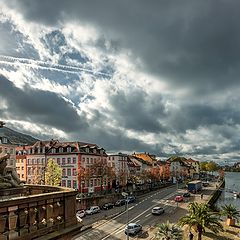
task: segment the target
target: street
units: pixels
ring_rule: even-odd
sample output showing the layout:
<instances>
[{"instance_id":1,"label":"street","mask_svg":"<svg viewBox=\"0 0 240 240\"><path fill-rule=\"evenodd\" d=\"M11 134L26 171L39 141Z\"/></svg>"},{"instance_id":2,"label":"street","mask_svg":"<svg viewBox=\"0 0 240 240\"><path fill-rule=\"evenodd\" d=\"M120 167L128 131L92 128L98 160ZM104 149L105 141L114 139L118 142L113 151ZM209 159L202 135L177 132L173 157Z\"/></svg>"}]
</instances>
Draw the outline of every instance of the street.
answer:
<instances>
[{"instance_id":1,"label":"street","mask_svg":"<svg viewBox=\"0 0 240 240\"><path fill-rule=\"evenodd\" d=\"M172 186L157 191L149 193L149 194L135 203L129 204L128 211L123 212L109 220L102 220L95 223L92 228L81 233L71 239L78 240L89 240L87 239L102 240L107 239L109 240L126 239L127 237L124 232L125 227L128 222L140 223L143 227L143 231L138 234L134 237L129 237L129 239L135 238L147 238L149 234L148 230L157 223L161 222L166 220L166 216L171 215L175 210L177 206L174 200L174 196L177 195L176 186ZM151 211L154 206L160 206L165 209L165 213L159 216L152 216ZM101 214L111 214L118 211L118 212L122 211L126 208L124 206L120 208L115 207L113 210L105 211ZM85 225L96 219L98 214L94 216L88 216L82 221ZM179 192L183 190L178 189Z\"/></svg>"}]
</instances>

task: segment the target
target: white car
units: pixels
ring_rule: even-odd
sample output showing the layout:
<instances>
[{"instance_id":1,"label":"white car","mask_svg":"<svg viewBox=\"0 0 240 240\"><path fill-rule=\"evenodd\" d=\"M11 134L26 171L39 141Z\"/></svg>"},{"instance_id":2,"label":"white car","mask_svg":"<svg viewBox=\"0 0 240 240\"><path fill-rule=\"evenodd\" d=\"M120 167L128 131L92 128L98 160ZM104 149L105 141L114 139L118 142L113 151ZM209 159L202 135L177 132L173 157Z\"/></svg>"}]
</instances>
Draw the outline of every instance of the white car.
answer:
<instances>
[{"instance_id":1,"label":"white car","mask_svg":"<svg viewBox=\"0 0 240 240\"><path fill-rule=\"evenodd\" d=\"M76 216L81 217L79 218L83 218L86 214L85 210L79 210L78 212L77 210Z\"/></svg>"},{"instance_id":2,"label":"white car","mask_svg":"<svg viewBox=\"0 0 240 240\"><path fill-rule=\"evenodd\" d=\"M152 214L155 215L160 215L164 213L164 209L161 207L154 207L152 210Z\"/></svg>"},{"instance_id":3,"label":"white car","mask_svg":"<svg viewBox=\"0 0 240 240\"><path fill-rule=\"evenodd\" d=\"M90 207L87 211L86 209L86 214L89 215L96 214L94 213L99 213L100 211L100 207L98 206L94 206Z\"/></svg>"},{"instance_id":4,"label":"white car","mask_svg":"<svg viewBox=\"0 0 240 240\"><path fill-rule=\"evenodd\" d=\"M142 225L135 223L130 223L126 226L125 230L125 234L128 235L134 235L141 231L142 229Z\"/></svg>"}]
</instances>

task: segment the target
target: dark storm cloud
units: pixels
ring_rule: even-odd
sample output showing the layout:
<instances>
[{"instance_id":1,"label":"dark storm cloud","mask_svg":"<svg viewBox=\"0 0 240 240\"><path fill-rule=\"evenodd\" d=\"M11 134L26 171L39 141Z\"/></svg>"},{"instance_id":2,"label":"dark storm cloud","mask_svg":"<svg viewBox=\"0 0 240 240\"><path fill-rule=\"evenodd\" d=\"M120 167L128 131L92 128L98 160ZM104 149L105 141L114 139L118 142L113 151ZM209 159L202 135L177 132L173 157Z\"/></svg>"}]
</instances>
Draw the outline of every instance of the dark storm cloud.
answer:
<instances>
[{"instance_id":1,"label":"dark storm cloud","mask_svg":"<svg viewBox=\"0 0 240 240\"><path fill-rule=\"evenodd\" d=\"M137 0L127 1L113 1L109 0L97 1L90 1L44 0L40 1L24 0L19 1L5 1L22 12L27 19L35 21L40 21L47 24L55 25L60 22L79 19L82 22L90 23L98 27L104 34L108 38L121 44L122 47L131 49L134 53L134 57L140 57L144 63L146 70L150 72L166 78L171 83L175 86L182 87L190 87L202 93L205 91L216 91L224 87L238 85L240 45L239 14L240 2L236 0L214 0L210 1L206 0L158 1L141 1Z\"/></svg>"},{"instance_id":2,"label":"dark storm cloud","mask_svg":"<svg viewBox=\"0 0 240 240\"><path fill-rule=\"evenodd\" d=\"M240 112L227 105L222 107L212 106L208 103L204 104L190 104L190 103L183 106L178 110L174 110L169 117L169 122L173 129L178 133L185 132L188 130L195 130L199 127L211 127L211 125L228 126L233 126L240 123ZM223 130L222 135L227 138L232 137L232 133Z\"/></svg>"},{"instance_id":3,"label":"dark storm cloud","mask_svg":"<svg viewBox=\"0 0 240 240\"><path fill-rule=\"evenodd\" d=\"M54 127L67 132L70 132L88 127L88 125L84 116L79 116L74 108L68 103L60 97L54 93L47 91L39 90L27 87L23 90L16 87L7 78L0 74L0 97L7 102L7 110L2 110L4 111L3 115L11 119L17 119L24 120L35 123L45 124L49 126Z\"/></svg>"},{"instance_id":4,"label":"dark storm cloud","mask_svg":"<svg viewBox=\"0 0 240 240\"><path fill-rule=\"evenodd\" d=\"M160 118L165 115L165 108L161 98L161 96L151 97L147 95L147 93L141 90L134 90L127 93L119 90L116 94L110 96L109 100L114 109L114 113L112 113L116 120L118 121L119 125L125 127L123 128L131 129L139 131L158 132L164 132L166 131L160 122Z\"/></svg>"}]
</instances>

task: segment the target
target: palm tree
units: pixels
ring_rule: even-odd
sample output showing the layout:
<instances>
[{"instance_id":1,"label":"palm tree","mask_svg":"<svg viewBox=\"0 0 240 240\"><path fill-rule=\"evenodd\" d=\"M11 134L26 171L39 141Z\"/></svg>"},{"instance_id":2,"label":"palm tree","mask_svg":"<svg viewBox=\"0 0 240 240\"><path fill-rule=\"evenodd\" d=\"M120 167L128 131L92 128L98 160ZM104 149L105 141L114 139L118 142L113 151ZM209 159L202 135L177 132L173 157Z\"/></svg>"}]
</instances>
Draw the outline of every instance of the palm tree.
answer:
<instances>
[{"instance_id":1,"label":"palm tree","mask_svg":"<svg viewBox=\"0 0 240 240\"><path fill-rule=\"evenodd\" d=\"M236 207L231 204L227 205L226 203L223 207L222 205L221 215L226 216L227 216L227 223L225 224L230 225L235 225L235 219L238 219L240 216L240 214Z\"/></svg>"},{"instance_id":2,"label":"palm tree","mask_svg":"<svg viewBox=\"0 0 240 240\"><path fill-rule=\"evenodd\" d=\"M199 204L194 202L189 204L188 209L188 215L187 215L183 217L179 220L179 225L181 226L188 225L189 227L194 229L198 234L198 240L202 240L202 235L205 231L206 227L207 228L215 233L219 233L218 232L223 230L223 227L219 221L219 217L217 213L213 212L212 211L207 204L203 203Z\"/></svg>"},{"instance_id":3,"label":"palm tree","mask_svg":"<svg viewBox=\"0 0 240 240\"><path fill-rule=\"evenodd\" d=\"M179 229L175 224L171 224L168 220L167 223L161 223L157 225L157 231L155 235L155 239L164 240L181 240L182 238L182 233L181 229Z\"/></svg>"}]
</instances>

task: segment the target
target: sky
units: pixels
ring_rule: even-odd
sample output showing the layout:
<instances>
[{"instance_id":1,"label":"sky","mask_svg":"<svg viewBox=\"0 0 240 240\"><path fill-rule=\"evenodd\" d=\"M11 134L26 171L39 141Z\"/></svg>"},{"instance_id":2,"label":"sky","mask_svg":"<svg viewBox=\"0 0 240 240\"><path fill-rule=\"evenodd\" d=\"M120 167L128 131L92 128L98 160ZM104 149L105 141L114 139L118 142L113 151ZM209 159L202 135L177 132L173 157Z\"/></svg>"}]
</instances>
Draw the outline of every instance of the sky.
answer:
<instances>
[{"instance_id":1,"label":"sky","mask_svg":"<svg viewBox=\"0 0 240 240\"><path fill-rule=\"evenodd\" d=\"M240 99L240 41L239 14L240 4L239 0L168 0L158 0L146 1L142 0L120 1L104 0L100 1L64 0L0 0L0 120L5 121L7 127L43 140L54 139L95 143L104 148L108 153L119 152L127 153L140 152L148 152L164 159L174 155L189 157L202 161L215 161L219 163L231 163L239 161Z\"/></svg>"}]
</instances>

